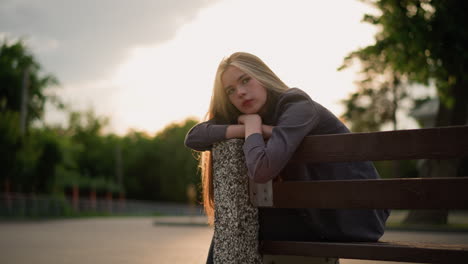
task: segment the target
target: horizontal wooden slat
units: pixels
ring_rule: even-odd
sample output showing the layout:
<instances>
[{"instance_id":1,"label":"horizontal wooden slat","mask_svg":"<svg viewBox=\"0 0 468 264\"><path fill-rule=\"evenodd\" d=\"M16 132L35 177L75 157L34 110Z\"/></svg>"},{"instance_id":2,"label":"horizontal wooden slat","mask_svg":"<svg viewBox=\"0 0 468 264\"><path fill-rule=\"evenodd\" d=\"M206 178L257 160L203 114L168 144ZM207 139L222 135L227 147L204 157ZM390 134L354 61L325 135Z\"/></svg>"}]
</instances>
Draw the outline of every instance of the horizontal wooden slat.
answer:
<instances>
[{"instance_id":1,"label":"horizontal wooden slat","mask_svg":"<svg viewBox=\"0 0 468 264\"><path fill-rule=\"evenodd\" d=\"M290 255L320 257L335 257L353 259L363 259L393 261L401 261L425 263L468 263L468 245L448 245L432 244L412 243L386 242L364 243L337 243L315 242L299 242L277 241L262 241L260 244L260 250L263 254L278 255Z\"/></svg>"},{"instance_id":2,"label":"horizontal wooden slat","mask_svg":"<svg viewBox=\"0 0 468 264\"><path fill-rule=\"evenodd\" d=\"M347 208L352 209L361 208L376 209L380 208L397 209L468 209L468 177L461 178L419 178L397 179L361 180L319 181L295 181L273 182L273 207L282 208Z\"/></svg>"},{"instance_id":3,"label":"horizontal wooden slat","mask_svg":"<svg viewBox=\"0 0 468 264\"><path fill-rule=\"evenodd\" d=\"M376 209L380 208L397 209L468 209L468 178L427 178L331 181L286 181L273 183L273 207L284 208L309 208ZM468 126L366 133L357 133L333 135L321 135L306 137L290 162L337 162L420 159L443 159L468 157ZM426 263L468 263L468 245L444 245L436 244L381 242L373 243L338 243L316 242L261 241L260 249L263 254L308 256L313 257L329 257Z\"/></svg>"},{"instance_id":4,"label":"horizontal wooden slat","mask_svg":"<svg viewBox=\"0 0 468 264\"><path fill-rule=\"evenodd\" d=\"M365 133L359 133L339 134L310 136L306 137L291 160L293 162L326 162L380 160L431 159L439 159L461 157L468 157L468 126L454 126L452 127L447 127L424 129L405 130Z\"/></svg>"}]
</instances>

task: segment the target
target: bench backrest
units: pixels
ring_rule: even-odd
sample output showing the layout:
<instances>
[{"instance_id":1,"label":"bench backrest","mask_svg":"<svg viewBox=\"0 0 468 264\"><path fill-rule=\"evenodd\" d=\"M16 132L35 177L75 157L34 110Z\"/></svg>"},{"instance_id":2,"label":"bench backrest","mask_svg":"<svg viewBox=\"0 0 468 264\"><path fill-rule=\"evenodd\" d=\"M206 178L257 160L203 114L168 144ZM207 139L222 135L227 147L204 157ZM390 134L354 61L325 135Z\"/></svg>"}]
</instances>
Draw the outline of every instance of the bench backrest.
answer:
<instances>
[{"instance_id":1,"label":"bench backrest","mask_svg":"<svg viewBox=\"0 0 468 264\"><path fill-rule=\"evenodd\" d=\"M369 208L408 209L468 209L468 177L447 178L447 175L440 175L436 178L417 178L373 180L347 180L300 182L287 181L287 175L282 175L282 179L266 184L251 184L251 200L254 205L262 207L317 208ZM468 157L468 126L379 132L369 133L356 133L332 135L307 136L293 157L291 162L309 162L313 163L326 162L367 161L419 159L446 159Z\"/></svg>"},{"instance_id":2,"label":"bench backrest","mask_svg":"<svg viewBox=\"0 0 468 264\"><path fill-rule=\"evenodd\" d=\"M300 182L287 180L287 175L282 175L281 179L265 184L250 184L250 195L252 203L256 206L261 207L293 208L368 209L468 209L468 177L447 177L443 171L435 178L424 178L369 180L343 180ZM290 162L308 162L312 163L423 159L458 159L468 157L468 126L449 127L365 133L356 133L333 135L320 135L306 137ZM450 260L468 260L468 248L465 244L460 246L389 243L335 243L263 241L260 248L266 254L283 254L388 260L422 262L446 262Z\"/></svg>"}]
</instances>

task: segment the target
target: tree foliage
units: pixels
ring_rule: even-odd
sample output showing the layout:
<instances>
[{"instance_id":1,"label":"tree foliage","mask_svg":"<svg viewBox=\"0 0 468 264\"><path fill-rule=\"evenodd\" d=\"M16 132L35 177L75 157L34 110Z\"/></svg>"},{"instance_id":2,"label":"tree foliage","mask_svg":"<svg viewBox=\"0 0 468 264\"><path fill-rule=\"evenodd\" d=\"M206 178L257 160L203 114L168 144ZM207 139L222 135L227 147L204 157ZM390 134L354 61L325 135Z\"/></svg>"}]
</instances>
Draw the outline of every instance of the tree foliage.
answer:
<instances>
[{"instance_id":1,"label":"tree foliage","mask_svg":"<svg viewBox=\"0 0 468 264\"><path fill-rule=\"evenodd\" d=\"M190 128L196 124L196 121L190 119L181 124L170 124L156 136L156 141L160 155L160 159L161 163L158 170L160 178L160 192L163 199L172 200L186 201L187 187L188 189L189 184L198 185L200 184L200 178L197 172L197 162L192 151L184 146L184 140L186 135Z\"/></svg>"},{"instance_id":2,"label":"tree foliage","mask_svg":"<svg viewBox=\"0 0 468 264\"><path fill-rule=\"evenodd\" d=\"M27 104L28 114L26 123L29 124L33 121L42 119L44 112L44 108L46 100L57 102L57 97L51 94L46 94L46 91L52 87L57 85L58 81L53 75L43 74L41 66L26 47L21 40L11 44L5 39L0 48L0 104L0 111L5 111L20 112L22 99L22 87L25 81L28 87L28 100Z\"/></svg>"},{"instance_id":3,"label":"tree foliage","mask_svg":"<svg viewBox=\"0 0 468 264\"><path fill-rule=\"evenodd\" d=\"M372 93L371 101L388 100L398 103L407 93L403 90L397 93L383 92L384 88L391 92L392 88L397 89L402 83L418 83L426 85L433 82L437 89L437 95L441 102L436 125L456 125L465 124L467 119L468 85L468 52L465 47L468 46L468 33L466 29L468 25L465 15L468 10L468 4L462 1L444 0L382 0L378 1L366 1L378 9L378 15L364 15L364 21L373 24L380 29L375 38L375 44L366 47L353 52L346 58L342 68L349 66L353 61L357 60L361 63L362 71L366 77L359 91L346 100L347 111L345 118L352 119L360 114L369 112L371 123L384 122L389 120L386 115L380 118L382 112L388 113L393 111L392 107L386 107L387 111L376 111L372 105L367 109L359 109L358 99ZM379 77L384 85L374 85ZM372 88L365 85L374 82ZM376 104L380 107L386 104Z\"/></svg>"},{"instance_id":4,"label":"tree foliage","mask_svg":"<svg viewBox=\"0 0 468 264\"><path fill-rule=\"evenodd\" d=\"M22 42L18 41L13 43L3 40L0 50L0 165L3 169L0 178L2 182L8 179L14 179L19 189L25 188L30 190L37 189L44 191L47 187L43 184L49 180L48 176L53 176L48 169L47 165L52 165L60 159L55 141L43 133L32 131L32 135L24 135L20 128L20 120L23 96L22 87L26 87L28 98L26 106L27 112L25 123L26 129L31 122L42 119L46 100L57 101L53 94L46 94L47 90L56 85L58 81L54 76L43 74L40 65ZM42 178L36 173L38 171L42 171Z\"/></svg>"},{"instance_id":5,"label":"tree foliage","mask_svg":"<svg viewBox=\"0 0 468 264\"><path fill-rule=\"evenodd\" d=\"M47 92L50 87L59 83L53 75L44 75L38 62L21 41L11 44L5 41L0 49L0 165L3 169L0 175L1 192L9 185L11 190L18 192L55 193L64 193L72 186L78 186L82 193L93 190L102 195L107 192L118 193L125 192L128 197L134 199L157 200L187 202L187 186L192 185L199 185L200 180L197 173L197 162L192 151L186 148L183 143L186 133L197 121L189 119L181 123L170 124L156 135L151 136L144 132L132 131L122 136L104 132L109 120L105 117L99 116L91 110L82 112L72 111L67 107L69 119L67 126L31 126L25 134L20 132L21 91L24 81L26 68L29 82L28 123L42 119L45 102L52 102L65 109L58 98Z\"/></svg>"},{"instance_id":6,"label":"tree foliage","mask_svg":"<svg viewBox=\"0 0 468 264\"><path fill-rule=\"evenodd\" d=\"M379 30L375 37L375 44L363 48L353 52L346 58L343 67L348 67L353 61L358 60L361 64L363 73L367 78L361 83L360 90L345 101L347 108L345 115L353 122L356 117L358 121L368 120L374 125L387 120L386 115L382 115L382 111L374 111L378 108L370 104L366 110L358 105L360 99L364 97L371 98L372 103L382 97L390 99L397 105L401 100L397 92L392 96L385 91L392 87L391 80L395 80L426 85L434 83L439 101L439 106L435 126L462 125L467 124L468 97L468 36L466 15L468 11L468 2L452 0L375 0L367 1L377 9L377 14L364 16L364 21L377 26ZM459 160L451 160L446 162L428 161L420 171L420 177L456 177ZM408 218L408 222L447 223L447 212L426 212L416 213L412 212ZM365 86L379 78L390 85L379 85ZM387 107L390 112L395 108ZM394 84L394 89L399 87ZM406 95L403 91L400 95Z\"/></svg>"}]
</instances>

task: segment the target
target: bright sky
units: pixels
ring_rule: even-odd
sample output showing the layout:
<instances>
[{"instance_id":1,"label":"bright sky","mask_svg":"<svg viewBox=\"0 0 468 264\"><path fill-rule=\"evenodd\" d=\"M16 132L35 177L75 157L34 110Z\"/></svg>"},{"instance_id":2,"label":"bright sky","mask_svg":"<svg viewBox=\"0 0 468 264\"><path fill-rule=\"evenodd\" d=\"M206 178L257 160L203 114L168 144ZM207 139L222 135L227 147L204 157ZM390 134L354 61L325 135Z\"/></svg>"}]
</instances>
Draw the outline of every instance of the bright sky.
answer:
<instances>
[{"instance_id":1,"label":"bright sky","mask_svg":"<svg viewBox=\"0 0 468 264\"><path fill-rule=\"evenodd\" d=\"M181 27L174 39L161 45L134 48L130 57L126 60L112 78L122 89L115 98L119 106L115 114L116 118L112 123L117 131L122 132L129 126L150 131L154 131L173 121L182 120L188 116L200 118L206 113L211 93L215 70L221 58L236 51L248 51L262 58L290 87L299 87L336 114L340 114L342 109L338 102L354 89L353 81L356 77L352 71L337 72L336 68L340 66L344 57L357 47L372 43L374 29L360 22L366 6L350 1L325 1L310 3L315 1L293 1L285 7L284 1L243 1L225 1L202 10L194 21Z\"/></svg>"},{"instance_id":2,"label":"bright sky","mask_svg":"<svg viewBox=\"0 0 468 264\"><path fill-rule=\"evenodd\" d=\"M339 102L355 89L354 81L357 77L354 69L341 72L336 71L347 54L356 49L373 43L373 36L376 30L373 26L360 22L364 14L374 11L368 6L358 1L264 0L221 0L214 3L205 5L198 10L191 19L176 21L178 26L170 37L163 41L134 43L126 48L121 60L115 62L106 74L90 79L64 81L59 94L76 109L94 108L99 115L105 115L111 118L110 130L122 134L126 133L130 128L155 133L170 123L181 121L188 117L202 118L207 110L216 68L222 58L236 51L244 51L252 53L263 59L288 86L302 88L315 100L328 108L338 116L344 111ZM62 118L53 111L49 111L46 118L51 122L56 122ZM42 46L35 44L36 50Z\"/></svg>"}]
</instances>

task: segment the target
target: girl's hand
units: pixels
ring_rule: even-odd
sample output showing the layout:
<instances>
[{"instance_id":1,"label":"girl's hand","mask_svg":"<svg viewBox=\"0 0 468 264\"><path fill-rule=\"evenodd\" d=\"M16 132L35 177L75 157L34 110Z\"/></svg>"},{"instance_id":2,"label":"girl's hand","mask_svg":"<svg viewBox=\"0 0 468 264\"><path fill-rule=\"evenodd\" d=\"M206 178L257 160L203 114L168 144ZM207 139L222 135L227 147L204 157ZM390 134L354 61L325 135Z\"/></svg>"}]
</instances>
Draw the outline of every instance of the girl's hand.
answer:
<instances>
[{"instance_id":1,"label":"girl's hand","mask_svg":"<svg viewBox=\"0 0 468 264\"><path fill-rule=\"evenodd\" d=\"M246 125L251 124L255 124L260 123L261 125L261 117L257 114L243 114L238 117L238 123L241 124Z\"/></svg>"},{"instance_id":2,"label":"girl's hand","mask_svg":"<svg viewBox=\"0 0 468 264\"><path fill-rule=\"evenodd\" d=\"M272 134L272 129L275 127L267 125L262 125L262 134L264 138L264 139L268 139L270 138Z\"/></svg>"},{"instance_id":3,"label":"girl's hand","mask_svg":"<svg viewBox=\"0 0 468 264\"><path fill-rule=\"evenodd\" d=\"M252 134L257 133L263 134L262 133L262 122L261 117L257 114L247 114L245 115L239 115L238 120L239 124L243 124L245 127L245 138L246 138Z\"/></svg>"}]
</instances>

